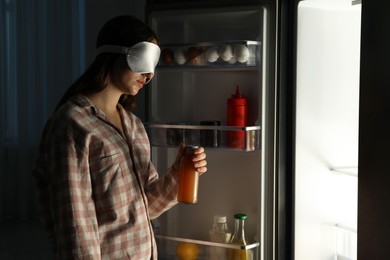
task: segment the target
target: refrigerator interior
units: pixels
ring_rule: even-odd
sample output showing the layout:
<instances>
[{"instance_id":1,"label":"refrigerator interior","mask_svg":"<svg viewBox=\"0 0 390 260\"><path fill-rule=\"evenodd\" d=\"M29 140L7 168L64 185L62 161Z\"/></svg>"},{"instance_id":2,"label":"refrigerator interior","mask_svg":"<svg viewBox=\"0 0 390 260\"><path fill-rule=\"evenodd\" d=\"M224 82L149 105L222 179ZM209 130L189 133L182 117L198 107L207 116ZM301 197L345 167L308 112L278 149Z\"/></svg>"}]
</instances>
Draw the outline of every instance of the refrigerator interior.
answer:
<instances>
[{"instance_id":1,"label":"refrigerator interior","mask_svg":"<svg viewBox=\"0 0 390 260\"><path fill-rule=\"evenodd\" d=\"M356 4L350 1L301 1L298 7L296 118L296 133L295 198L295 259L356 259L357 249L357 193L358 171L358 136L360 37L361 4Z\"/></svg>"},{"instance_id":2,"label":"refrigerator interior","mask_svg":"<svg viewBox=\"0 0 390 260\"><path fill-rule=\"evenodd\" d=\"M261 178L261 130L264 85L267 79L267 57L263 51L267 45L267 9L262 6L198 9L189 9L170 11L157 11L150 13L149 22L159 37L161 49L168 48L174 49L195 47L203 49L203 54L207 48L243 44L249 48L253 42L250 53L251 64L237 62L233 64L219 60L213 64L203 60L198 64L164 64L160 61L148 93L149 103L148 122L156 127L148 129L152 145L152 160L159 173L163 174L174 161L180 141L169 139L172 132L186 137L186 144L199 145L200 135L203 128L199 126L201 121L218 120L221 126L206 128L217 131L221 138L218 147L205 147L207 154L208 172L200 177L198 201L196 205L178 204L154 221L157 235L177 238L181 241L188 239L199 241L209 241L209 231L212 227L214 214L226 215L230 231L234 231L234 213L244 213L248 215L245 228L246 234L251 243L258 242L261 216L260 208ZM234 149L226 147L226 127L227 99L235 92L237 84L248 101L248 130L242 130L255 143L242 149ZM164 246L159 245L159 254L175 255L175 243L166 242ZM201 257L207 257L207 249L201 249ZM187 129L178 129L182 124Z\"/></svg>"}]
</instances>

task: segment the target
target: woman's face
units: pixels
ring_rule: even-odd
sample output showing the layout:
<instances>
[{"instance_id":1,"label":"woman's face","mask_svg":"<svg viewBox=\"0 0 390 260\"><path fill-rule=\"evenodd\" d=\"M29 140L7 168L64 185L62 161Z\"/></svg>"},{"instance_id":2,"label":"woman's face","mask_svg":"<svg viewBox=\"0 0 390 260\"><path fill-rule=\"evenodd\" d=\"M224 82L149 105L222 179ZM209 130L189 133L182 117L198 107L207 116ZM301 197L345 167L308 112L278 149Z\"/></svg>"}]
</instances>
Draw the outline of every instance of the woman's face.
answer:
<instances>
[{"instance_id":1,"label":"woman's face","mask_svg":"<svg viewBox=\"0 0 390 260\"><path fill-rule=\"evenodd\" d=\"M114 86L115 86L124 94L135 96L139 90L143 88L150 78L151 79L154 75L153 73L149 73L143 74L135 72L129 69L128 65L127 65L125 57L120 57L116 62L114 66L113 73L112 82ZM157 45L157 41L154 39L149 41Z\"/></svg>"}]
</instances>

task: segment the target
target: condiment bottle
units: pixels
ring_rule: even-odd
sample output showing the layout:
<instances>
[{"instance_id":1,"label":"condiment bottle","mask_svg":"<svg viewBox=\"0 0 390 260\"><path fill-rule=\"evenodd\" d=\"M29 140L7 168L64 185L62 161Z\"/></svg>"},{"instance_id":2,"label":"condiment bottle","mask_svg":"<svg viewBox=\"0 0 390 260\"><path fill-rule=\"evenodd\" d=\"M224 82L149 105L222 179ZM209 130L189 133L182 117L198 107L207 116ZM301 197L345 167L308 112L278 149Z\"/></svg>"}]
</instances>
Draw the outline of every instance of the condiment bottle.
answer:
<instances>
[{"instance_id":1,"label":"condiment bottle","mask_svg":"<svg viewBox=\"0 0 390 260\"><path fill-rule=\"evenodd\" d=\"M247 219L247 215L245 214L240 214L240 213L234 215L235 221L235 230L230 243L233 244L243 246L248 245L248 241L246 240L245 233L245 220ZM242 249L233 249L230 251L229 258L231 260L251 260L253 255L251 251L244 248L240 248Z\"/></svg>"},{"instance_id":2,"label":"condiment bottle","mask_svg":"<svg viewBox=\"0 0 390 260\"><path fill-rule=\"evenodd\" d=\"M211 242L224 243L228 243L230 242L231 234L228 228L226 216L215 215L213 219L213 224L212 228L209 232ZM210 260L226 260L227 258L227 253L226 248L221 247L211 246L210 249Z\"/></svg>"},{"instance_id":3,"label":"condiment bottle","mask_svg":"<svg viewBox=\"0 0 390 260\"><path fill-rule=\"evenodd\" d=\"M192 158L194 154L194 150L198 148L198 146L189 146L189 145L185 147L185 152L181 160L178 179L179 184L178 185L178 201L184 203L193 204L197 204L198 194L199 174L193 164Z\"/></svg>"},{"instance_id":4,"label":"condiment bottle","mask_svg":"<svg viewBox=\"0 0 390 260\"><path fill-rule=\"evenodd\" d=\"M218 147L220 144L220 131L218 130L200 130L200 144L204 147ZM202 121L201 120L200 125L220 126L221 125L220 121Z\"/></svg>"},{"instance_id":5,"label":"condiment bottle","mask_svg":"<svg viewBox=\"0 0 390 260\"><path fill-rule=\"evenodd\" d=\"M236 93L231 96L227 101L227 126L247 126L247 100L240 92L238 84L236 88ZM235 148L245 148L246 141L245 138L245 131L227 131L227 142L228 146Z\"/></svg>"}]
</instances>

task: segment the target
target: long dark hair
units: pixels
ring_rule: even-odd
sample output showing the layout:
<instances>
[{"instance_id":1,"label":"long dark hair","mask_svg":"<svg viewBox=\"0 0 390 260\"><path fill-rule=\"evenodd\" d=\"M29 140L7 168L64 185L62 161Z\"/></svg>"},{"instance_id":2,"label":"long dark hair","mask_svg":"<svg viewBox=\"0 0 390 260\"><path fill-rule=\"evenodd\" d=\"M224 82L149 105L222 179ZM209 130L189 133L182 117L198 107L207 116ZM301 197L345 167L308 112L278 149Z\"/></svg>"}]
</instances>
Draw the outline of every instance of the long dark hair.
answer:
<instances>
[{"instance_id":1,"label":"long dark hair","mask_svg":"<svg viewBox=\"0 0 390 260\"><path fill-rule=\"evenodd\" d=\"M151 28L137 18L130 16L118 16L108 21L101 29L97 37L96 48L97 48L103 45L114 45L130 47L141 41L150 41L154 39L158 41L158 38ZM104 53L100 53L89 67L68 89L62 97L57 105L56 110L61 106L72 96L79 94L87 94L96 93L104 89L110 81L113 73L113 66L117 59L124 58L124 54ZM136 102L135 96L127 95L123 95L118 102L127 110L131 110L135 108Z\"/></svg>"}]
</instances>

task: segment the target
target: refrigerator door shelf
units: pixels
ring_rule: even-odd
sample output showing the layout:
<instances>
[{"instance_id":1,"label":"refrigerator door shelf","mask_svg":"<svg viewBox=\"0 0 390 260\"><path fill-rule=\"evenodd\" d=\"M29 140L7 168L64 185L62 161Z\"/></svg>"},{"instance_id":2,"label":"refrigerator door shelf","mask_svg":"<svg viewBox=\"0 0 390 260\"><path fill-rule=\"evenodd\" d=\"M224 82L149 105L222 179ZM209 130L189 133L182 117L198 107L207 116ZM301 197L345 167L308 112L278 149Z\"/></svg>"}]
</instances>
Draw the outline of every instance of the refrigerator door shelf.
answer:
<instances>
[{"instance_id":1,"label":"refrigerator door shelf","mask_svg":"<svg viewBox=\"0 0 390 260\"><path fill-rule=\"evenodd\" d=\"M357 227L356 223L354 224L343 224L340 223L336 224L336 252L337 260L356 260L357 258Z\"/></svg>"},{"instance_id":2,"label":"refrigerator door shelf","mask_svg":"<svg viewBox=\"0 0 390 260\"><path fill-rule=\"evenodd\" d=\"M188 243L194 245L198 250L198 257L195 259L210 259L210 252L216 248L220 250L225 250L226 254L228 254L230 250L247 250L252 257L253 255L252 259L257 259L258 251L260 244L259 242L252 243L247 245L238 245L223 243L219 243L207 241L176 237L156 235L155 237L157 241L158 250L159 254L159 258L173 259L176 255L176 249L180 244L184 243Z\"/></svg>"},{"instance_id":3,"label":"refrigerator door shelf","mask_svg":"<svg viewBox=\"0 0 390 260\"><path fill-rule=\"evenodd\" d=\"M251 151L258 150L260 146L259 142L260 138L260 126L249 126L243 127L239 126L201 125L177 124L145 124L149 137L152 146L171 147L176 147L182 143L204 146L204 147L218 149L225 149L239 151ZM238 147L232 147L227 144L228 133L241 133L243 140L242 146Z\"/></svg>"},{"instance_id":4,"label":"refrigerator door shelf","mask_svg":"<svg viewBox=\"0 0 390 260\"><path fill-rule=\"evenodd\" d=\"M358 177L358 167L337 167L335 168L330 168L330 171L334 173L345 175L351 176L354 177Z\"/></svg>"},{"instance_id":5,"label":"refrigerator door shelf","mask_svg":"<svg viewBox=\"0 0 390 260\"><path fill-rule=\"evenodd\" d=\"M161 45L161 50L162 50L159 63L158 68L189 68L204 67L208 68L217 67L255 67L260 64L261 56L261 43L258 41L227 41L223 42L207 42L199 43L173 44Z\"/></svg>"}]
</instances>

